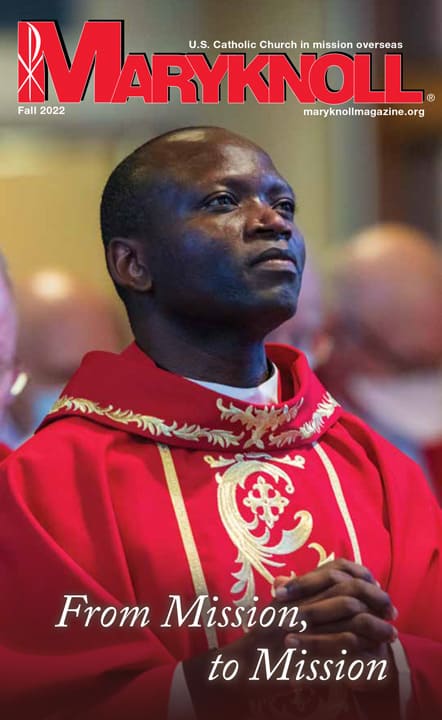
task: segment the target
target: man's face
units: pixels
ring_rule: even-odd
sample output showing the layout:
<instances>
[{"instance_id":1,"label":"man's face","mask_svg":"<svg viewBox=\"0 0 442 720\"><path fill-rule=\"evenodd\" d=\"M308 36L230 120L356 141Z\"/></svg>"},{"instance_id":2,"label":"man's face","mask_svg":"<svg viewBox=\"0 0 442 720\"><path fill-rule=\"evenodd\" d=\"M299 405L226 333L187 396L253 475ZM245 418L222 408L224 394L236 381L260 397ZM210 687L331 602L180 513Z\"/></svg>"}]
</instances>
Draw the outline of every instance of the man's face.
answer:
<instances>
[{"instance_id":1,"label":"man's face","mask_svg":"<svg viewBox=\"0 0 442 720\"><path fill-rule=\"evenodd\" d=\"M243 324L267 331L289 317L295 311L305 259L304 240L294 221L295 202L292 189L276 171L269 157L257 147L226 133L215 140L172 141L165 150L164 165L173 169L158 186L153 222L145 250L148 265L152 273L154 298L166 312L200 321L234 325Z\"/></svg>"}]
</instances>

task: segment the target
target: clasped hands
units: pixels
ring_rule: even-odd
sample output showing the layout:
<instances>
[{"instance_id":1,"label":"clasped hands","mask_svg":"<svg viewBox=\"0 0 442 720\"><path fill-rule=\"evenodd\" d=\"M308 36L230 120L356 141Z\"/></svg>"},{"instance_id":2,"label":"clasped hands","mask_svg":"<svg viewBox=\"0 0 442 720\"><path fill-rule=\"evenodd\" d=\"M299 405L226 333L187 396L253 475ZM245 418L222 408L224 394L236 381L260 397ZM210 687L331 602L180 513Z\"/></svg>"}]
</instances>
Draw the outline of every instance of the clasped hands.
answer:
<instances>
[{"instance_id":1,"label":"clasped hands","mask_svg":"<svg viewBox=\"0 0 442 720\"><path fill-rule=\"evenodd\" d=\"M389 596L380 586L367 568L345 559L338 559L324 564L313 571L295 578L279 577L275 579L273 607L297 607L296 622L300 632L294 632L288 619L282 625L266 627L255 627L240 640L223 648L224 657L242 659L245 668L253 666L260 648L267 647L273 659L277 660L286 649L297 648L311 659L342 659L342 650L347 651L346 659L357 658L365 662L372 660L386 660L388 667L394 669L388 646L397 638L397 631L391 623L399 616ZM350 683L352 690L381 690L386 683L371 683L363 681ZM389 679L395 681L395 674L390 672Z\"/></svg>"},{"instance_id":2,"label":"clasped hands","mask_svg":"<svg viewBox=\"0 0 442 720\"><path fill-rule=\"evenodd\" d=\"M267 648L274 662L289 648L305 650L310 659L331 659L342 658L342 649L347 651L346 659L357 658L365 662L387 660L389 671L386 683L363 681L349 683L353 691L383 690L396 685L396 672L390 655L389 646L397 637L397 632L391 623L398 615L388 594L381 588L367 568L345 559L340 559L324 564L313 571L295 578L277 577L274 583L274 599L271 604L276 608L283 606L299 608L295 619L302 622L303 632L294 632L289 623L267 627L256 626L241 638L220 648L225 662L232 660L238 661L242 671L233 682L207 682L208 667L219 651L214 650L202 656L192 658L184 662L185 674L195 707L204 708L210 697L213 718L224 717L226 704L239 699L246 700L249 695L272 692L276 684L281 691L280 682L250 683L249 670L255 665L260 648ZM220 712L215 713L214 704Z\"/></svg>"},{"instance_id":3,"label":"clasped hands","mask_svg":"<svg viewBox=\"0 0 442 720\"><path fill-rule=\"evenodd\" d=\"M284 648L296 648L307 651L310 658L336 658L344 648L349 655L364 660L390 660L389 646L397 637L397 629L391 624L399 615L387 593L383 591L367 568L345 559L340 559L324 564L313 571L294 579L279 577L275 579L274 590L275 602L287 605L293 604L299 607L298 619L305 620L305 632L294 633L289 631L284 636ZM356 685L352 683L352 689L369 689L362 684Z\"/></svg>"}]
</instances>

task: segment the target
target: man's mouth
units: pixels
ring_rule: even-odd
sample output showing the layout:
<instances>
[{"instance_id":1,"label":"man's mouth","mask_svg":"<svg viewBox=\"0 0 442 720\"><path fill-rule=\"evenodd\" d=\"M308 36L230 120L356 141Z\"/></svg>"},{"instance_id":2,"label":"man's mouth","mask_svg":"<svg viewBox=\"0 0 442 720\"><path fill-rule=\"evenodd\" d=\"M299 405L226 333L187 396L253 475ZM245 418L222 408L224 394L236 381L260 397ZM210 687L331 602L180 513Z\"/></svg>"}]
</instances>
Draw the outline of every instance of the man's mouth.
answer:
<instances>
[{"instance_id":1,"label":"man's mouth","mask_svg":"<svg viewBox=\"0 0 442 720\"><path fill-rule=\"evenodd\" d=\"M250 263L251 266L274 271L283 271L295 274L298 272L296 259L290 251L278 248L268 248L267 250L261 253L252 259Z\"/></svg>"}]
</instances>

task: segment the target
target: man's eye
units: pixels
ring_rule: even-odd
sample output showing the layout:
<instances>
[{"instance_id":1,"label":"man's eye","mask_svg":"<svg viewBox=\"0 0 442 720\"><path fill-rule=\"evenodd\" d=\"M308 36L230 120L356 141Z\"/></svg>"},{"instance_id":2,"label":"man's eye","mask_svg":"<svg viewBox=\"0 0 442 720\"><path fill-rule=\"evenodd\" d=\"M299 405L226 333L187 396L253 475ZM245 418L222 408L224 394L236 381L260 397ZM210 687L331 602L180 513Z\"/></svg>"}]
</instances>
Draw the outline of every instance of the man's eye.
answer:
<instances>
[{"instance_id":1,"label":"man's eye","mask_svg":"<svg viewBox=\"0 0 442 720\"><path fill-rule=\"evenodd\" d=\"M233 205L238 205L234 197L227 193L223 193L208 199L204 204L204 207L211 208L225 208L229 207Z\"/></svg>"},{"instance_id":2,"label":"man's eye","mask_svg":"<svg viewBox=\"0 0 442 720\"><path fill-rule=\"evenodd\" d=\"M278 201L275 205L274 207L278 210L282 211L285 214L290 215L292 218L295 212L295 206L293 201L288 199L283 199L285 200Z\"/></svg>"}]
</instances>

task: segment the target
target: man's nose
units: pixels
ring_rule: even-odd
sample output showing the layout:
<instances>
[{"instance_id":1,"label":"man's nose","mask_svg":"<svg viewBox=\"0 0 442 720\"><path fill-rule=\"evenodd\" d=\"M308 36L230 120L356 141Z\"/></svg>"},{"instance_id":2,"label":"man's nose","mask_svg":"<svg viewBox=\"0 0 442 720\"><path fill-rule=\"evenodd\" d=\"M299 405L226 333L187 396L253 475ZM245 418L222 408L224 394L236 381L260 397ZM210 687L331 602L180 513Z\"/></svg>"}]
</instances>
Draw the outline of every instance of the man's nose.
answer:
<instances>
[{"instance_id":1,"label":"man's nose","mask_svg":"<svg viewBox=\"0 0 442 720\"><path fill-rule=\"evenodd\" d=\"M248 225L249 234L267 235L272 238L280 238L288 240L291 238L293 231L293 225L291 221L280 214L277 209L266 203L260 203L250 214Z\"/></svg>"}]
</instances>

